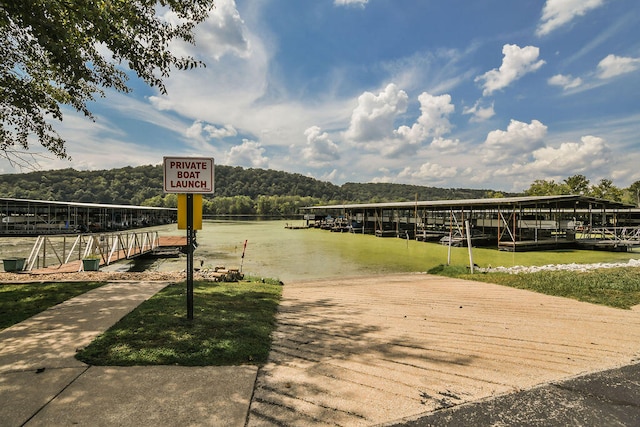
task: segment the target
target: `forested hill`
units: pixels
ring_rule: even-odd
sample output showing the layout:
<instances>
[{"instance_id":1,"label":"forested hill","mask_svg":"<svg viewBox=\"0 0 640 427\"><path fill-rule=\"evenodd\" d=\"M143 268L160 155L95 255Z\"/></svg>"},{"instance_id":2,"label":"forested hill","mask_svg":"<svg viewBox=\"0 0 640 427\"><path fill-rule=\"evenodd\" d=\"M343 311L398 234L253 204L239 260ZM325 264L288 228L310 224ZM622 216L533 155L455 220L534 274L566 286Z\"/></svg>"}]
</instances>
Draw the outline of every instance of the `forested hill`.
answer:
<instances>
[{"instance_id":1,"label":"forested hill","mask_svg":"<svg viewBox=\"0 0 640 427\"><path fill-rule=\"evenodd\" d=\"M272 170L254 169L217 165L215 169L215 199L241 197L255 202L262 196L286 196L300 198L312 203L355 203L397 201L426 200L472 198L485 197L493 192L486 190L449 189L421 186L381 183L349 183L339 186L301 175ZM95 171L77 171L73 169L38 171L29 173L0 175L0 193L4 197L56 201L148 205L163 205L163 167L158 165Z\"/></svg>"}]
</instances>

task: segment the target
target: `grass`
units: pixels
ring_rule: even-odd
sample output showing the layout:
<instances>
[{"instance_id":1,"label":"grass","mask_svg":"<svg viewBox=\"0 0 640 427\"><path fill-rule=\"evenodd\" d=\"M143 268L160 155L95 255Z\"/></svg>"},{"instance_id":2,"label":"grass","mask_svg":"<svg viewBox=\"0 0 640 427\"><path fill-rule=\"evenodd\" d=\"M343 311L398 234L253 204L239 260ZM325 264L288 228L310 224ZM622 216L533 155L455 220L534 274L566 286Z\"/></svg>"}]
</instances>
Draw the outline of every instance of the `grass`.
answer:
<instances>
[{"instance_id":1,"label":"grass","mask_svg":"<svg viewBox=\"0 0 640 427\"><path fill-rule=\"evenodd\" d=\"M512 274L504 273L483 273L469 274L468 268L459 266L445 266L441 265L430 270L429 273L508 286L520 289L524 289L550 295L575 299L580 301L604 305L617 308L628 309L640 303L640 268L620 268L600 269L587 272L563 271L547 271L531 273Z\"/></svg>"},{"instance_id":2,"label":"grass","mask_svg":"<svg viewBox=\"0 0 640 427\"><path fill-rule=\"evenodd\" d=\"M4 284L0 285L0 330L7 328L66 300L103 285L105 284L101 282L65 282L53 283L46 283Z\"/></svg>"},{"instance_id":3,"label":"grass","mask_svg":"<svg viewBox=\"0 0 640 427\"><path fill-rule=\"evenodd\" d=\"M272 280L254 280L235 283L194 282L194 320L186 319L186 286L184 282L168 286L122 319L88 346L77 354L78 359L88 364L120 366L143 365L171 365L194 366L261 364L266 362L271 344L271 335L275 325L275 316L280 299L282 285Z\"/></svg>"}]
</instances>

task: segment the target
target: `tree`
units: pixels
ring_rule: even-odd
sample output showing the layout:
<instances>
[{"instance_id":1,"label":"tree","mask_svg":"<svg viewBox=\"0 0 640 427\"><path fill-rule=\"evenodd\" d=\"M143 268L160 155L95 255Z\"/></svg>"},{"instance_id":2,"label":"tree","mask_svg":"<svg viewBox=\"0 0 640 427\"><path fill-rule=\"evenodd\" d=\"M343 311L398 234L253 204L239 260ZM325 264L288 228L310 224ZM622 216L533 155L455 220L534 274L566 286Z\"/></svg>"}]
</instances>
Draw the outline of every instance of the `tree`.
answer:
<instances>
[{"instance_id":1,"label":"tree","mask_svg":"<svg viewBox=\"0 0 640 427\"><path fill-rule=\"evenodd\" d=\"M34 138L51 153L60 158L68 158L63 140L50 123L50 119L62 120L61 105L67 105L91 118L87 103L98 95L104 97L106 88L129 93L127 68L150 86L167 93L163 82L173 68L188 69L205 65L194 58L175 56L169 49L170 41L179 40L194 43L193 30L197 24L206 19L215 0L0 0L0 155L21 166L29 166L26 152Z\"/></svg>"},{"instance_id":2,"label":"tree","mask_svg":"<svg viewBox=\"0 0 640 427\"><path fill-rule=\"evenodd\" d=\"M591 194L593 197L615 201L621 201L623 193L620 189L613 184L612 180L604 178L600 180L599 184L591 187Z\"/></svg>"},{"instance_id":3,"label":"tree","mask_svg":"<svg viewBox=\"0 0 640 427\"><path fill-rule=\"evenodd\" d=\"M640 181L635 181L627 190L629 202L636 205L638 207L640 207Z\"/></svg>"},{"instance_id":4,"label":"tree","mask_svg":"<svg viewBox=\"0 0 640 427\"><path fill-rule=\"evenodd\" d=\"M566 186L562 184L557 183L553 180L538 179L533 182L530 186L530 188L525 191L525 194L529 196L540 196L555 195L566 194Z\"/></svg>"},{"instance_id":5,"label":"tree","mask_svg":"<svg viewBox=\"0 0 640 427\"><path fill-rule=\"evenodd\" d=\"M584 175L578 174L567 178L563 181L568 188L569 194L580 195L588 195L589 191L589 181Z\"/></svg>"}]
</instances>

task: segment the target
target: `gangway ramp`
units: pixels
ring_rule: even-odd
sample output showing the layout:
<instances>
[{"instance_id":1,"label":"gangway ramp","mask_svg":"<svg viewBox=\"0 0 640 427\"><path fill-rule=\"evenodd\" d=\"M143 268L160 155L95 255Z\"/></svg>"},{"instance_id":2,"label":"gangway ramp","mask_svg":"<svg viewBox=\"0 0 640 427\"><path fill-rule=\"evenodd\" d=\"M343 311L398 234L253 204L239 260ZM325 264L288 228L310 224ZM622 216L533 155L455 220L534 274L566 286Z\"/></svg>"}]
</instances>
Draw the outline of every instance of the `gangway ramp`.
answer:
<instances>
[{"instance_id":1,"label":"gangway ramp","mask_svg":"<svg viewBox=\"0 0 640 427\"><path fill-rule=\"evenodd\" d=\"M80 234L76 236L62 235L39 235L25 264L24 271L31 271L43 269L51 271L82 271L82 259L92 257L99 257L101 265L107 265L121 260L130 259L143 255L152 253L160 248L165 248L169 246L178 248L186 244L186 237L160 237L157 231L129 231L125 232L92 234Z\"/></svg>"}]
</instances>

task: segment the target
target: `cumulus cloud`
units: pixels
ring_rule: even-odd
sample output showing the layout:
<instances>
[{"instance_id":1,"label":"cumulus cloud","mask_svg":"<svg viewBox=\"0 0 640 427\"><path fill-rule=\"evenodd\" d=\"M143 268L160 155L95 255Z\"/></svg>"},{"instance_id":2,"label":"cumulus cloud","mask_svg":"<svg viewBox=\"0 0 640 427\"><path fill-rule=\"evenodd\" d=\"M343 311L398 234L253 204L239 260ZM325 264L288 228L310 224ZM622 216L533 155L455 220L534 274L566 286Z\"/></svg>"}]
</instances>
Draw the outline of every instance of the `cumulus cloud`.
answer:
<instances>
[{"instance_id":1,"label":"cumulus cloud","mask_svg":"<svg viewBox=\"0 0 640 427\"><path fill-rule=\"evenodd\" d=\"M506 131L500 130L490 131L481 147L483 160L487 163L494 163L520 158L524 156L528 156L533 151L544 146L543 140L547 132L547 126L543 125L540 121L534 120L529 124L514 120L511 120Z\"/></svg>"},{"instance_id":2,"label":"cumulus cloud","mask_svg":"<svg viewBox=\"0 0 640 427\"><path fill-rule=\"evenodd\" d=\"M483 122L489 119L495 115L494 105L493 103L487 107L480 107L480 101L477 101L474 106L463 109L463 114L472 116L469 121L473 123Z\"/></svg>"},{"instance_id":3,"label":"cumulus cloud","mask_svg":"<svg viewBox=\"0 0 640 427\"><path fill-rule=\"evenodd\" d=\"M536 179L561 179L566 176L579 173L587 175L592 175L600 173L605 176L610 176L611 172L608 167L612 161L612 150L603 138L588 135L582 137L579 142L563 142L558 147L543 146L532 151L528 158L519 161L505 162L504 166L476 173L472 179L478 178L476 182L482 182L497 177L504 181L510 180L513 184L513 190L524 187Z\"/></svg>"},{"instance_id":4,"label":"cumulus cloud","mask_svg":"<svg viewBox=\"0 0 640 427\"><path fill-rule=\"evenodd\" d=\"M220 139L229 137L233 137L237 135L237 130L233 126L229 125L225 125L224 127L218 128L212 125L205 125L204 130L210 138L216 139Z\"/></svg>"},{"instance_id":5,"label":"cumulus cloud","mask_svg":"<svg viewBox=\"0 0 640 427\"><path fill-rule=\"evenodd\" d=\"M215 6L211 10L207 19L196 27L194 32L197 43L197 49L192 45L185 43L177 43L176 48L197 56L219 59L226 54L231 54L242 57L246 56L250 51L250 44L248 40L246 26L238 11L234 0L216 0ZM171 11L163 17L168 21L173 22L177 21L177 16Z\"/></svg>"},{"instance_id":6,"label":"cumulus cloud","mask_svg":"<svg viewBox=\"0 0 640 427\"><path fill-rule=\"evenodd\" d=\"M316 126L313 126L305 130L304 134L307 139L307 145L302 151L302 158L306 161L309 166L316 167L324 167L329 165L340 158L338 146L330 138L326 132L322 132L320 127Z\"/></svg>"},{"instance_id":7,"label":"cumulus cloud","mask_svg":"<svg viewBox=\"0 0 640 427\"><path fill-rule=\"evenodd\" d=\"M634 71L640 68L640 58L622 57L610 54L598 63L598 77L602 79L606 79L614 77Z\"/></svg>"},{"instance_id":8,"label":"cumulus cloud","mask_svg":"<svg viewBox=\"0 0 640 427\"><path fill-rule=\"evenodd\" d=\"M447 139L440 137L432 139L430 146L440 151L445 152L450 152L455 151L459 146L461 142L457 139Z\"/></svg>"},{"instance_id":9,"label":"cumulus cloud","mask_svg":"<svg viewBox=\"0 0 640 427\"><path fill-rule=\"evenodd\" d=\"M541 20L536 31L537 36L542 36L550 33L560 27L570 22L576 17L585 15L588 12L604 4L604 0L547 0L542 12Z\"/></svg>"},{"instance_id":10,"label":"cumulus cloud","mask_svg":"<svg viewBox=\"0 0 640 427\"><path fill-rule=\"evenodd\" d=\"M203 120L217 124L232 123L248 133L258 134L262 123L257 123L256 112L263 109L252 109L256 100L264 96L269 66L270 52L261 39L251 32L240 15L233 0L216 1L216 6L211 12L208 19L195 28L195 45L175 42L170 48L175 55L190 55L205 62L207 66L184 72L174 71L166 81L167 94L149 97L149 101L155 108L163 111L172 110L184 117Z\"/></svg>"},{"instance_id":11,"label":"cumulus cloud","mask_svg":"<svg viewBox=\"0 0 640 427\"><path fill-rule=\"evenodd\" d=\"M538 149L533 152L533 161L525 166L526 170L530 170L543 174L565 174L569 175L568 170L573 174L588 170L592 171L609 163L611 155L611 151L604 139L596 136L587 135L582 137L580 142L564 142L558 148L548 147L543 147Z\"/></svg>"},{"instance_id":12,"label":"cumulus cloud","mask_svg":"<svg viewBox=\"0 0 640 427\"><path fill-rule=\"evenodd\" d=\"M575 78L570 75L566 75L558 74L551 77L548 81L549 84L555 86L561 86L565 90L566 90L578 87L582 84L582 79L578 77Z\"/></svg>"},{"instance_id":13,"label":"cumulus cloud","mask_svg":"<svg viewBox=\"0 0 640 427\"><path fill-rule=\"evenodd\" d=\"M480 76L476 77L475 82L483 82L483 96L491 95L494 91L502 89L508 86L513 82L521 78L527 74L535 71L545 64L545 60L538 60L539 54L539 47L529 46L522 48L514 44L505 44L502 49L503 57L502 65L497 69L493 69Z\"/></svg>"},{"instance_id":14,"label":"cumulus cloud","mask_svg":"<svg viewBox=\"0 0 640 427\"><path fill-rule=\"evenodd\" d=\"M421 115L411 127L406 126L402 126L395 132L411 144L418 144L430 137L439 137L448 133L451 131L451 124L448 119L449 115L454 112L455 108L451 101L451 96L447 94L436 96L423 92L418 98L420 105Z\"/></svg>"},{"instance_id":15,"label":"cumulus cloud","mask_svg":"<svg viewBox=\"0 0 640 427\"><path fill-rule=\"evenodd\" d=\"M265 149L259 142L243 139L242 144L231 148L226 154L225 164L230 165L235 165L247 167L264 168L268 168L269 158L264 156Z\"/></svg>"},{"instance_id":16,"label":"cumulus cloud","mask_svg":"<svg viewBox=\"0 0 640 427\"><path fill-rule=\"evenodd\" d=\"M379 141L393 136L395 118L406 111L408 102L408 95L394 84L388 84L386 88L377 95L367 91L358 97L358 104L352 113L351 119L349 127L345 133L346 138L355 142L364 142Z\"/></svg>"},{"instance_id":17,"label":"cumulus cloud","mask_svg":"<svg viewBox=\"0 0 640 427\"><path fill-rule=\"evenodd\" d=\"M228 137L232 137L238 135L236 130L232 125L227 125L219 128L209 124L204 125L202 121L196 120L186 131L186 136L195 139L222 139Z\"/></svg>"}]
</instances>

